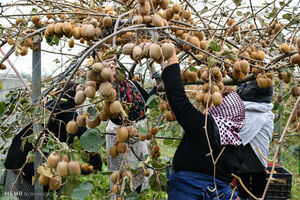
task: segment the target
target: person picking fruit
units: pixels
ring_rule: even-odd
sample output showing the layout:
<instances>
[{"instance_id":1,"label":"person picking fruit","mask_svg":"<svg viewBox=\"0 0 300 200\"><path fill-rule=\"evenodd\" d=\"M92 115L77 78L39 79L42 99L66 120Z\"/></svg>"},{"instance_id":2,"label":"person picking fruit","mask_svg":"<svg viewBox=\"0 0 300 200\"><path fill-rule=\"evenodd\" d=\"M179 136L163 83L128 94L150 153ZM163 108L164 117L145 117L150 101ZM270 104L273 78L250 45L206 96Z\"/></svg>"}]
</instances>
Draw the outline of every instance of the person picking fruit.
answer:
<instances>
[{"instance_id":1,"label":"person picking fruit","mask_svg":"<svg viewBox=\"0 0 300 200\"><path fill-rule=\"evenodd\" d=\"M179 62L174 50L172 56L167 59L167 65L161 74L169 104L178 122L184 128L185 133L177 149L173 159L173 167L174 171L170 178L170 182L168 194L168 200L184 200L216 199L218 194L220 200L229 200L233 194L233 199L237 199L237 193L232 191L229 185L233 178L231 174L236 173L239 168L238 146L241 144L241 139L238 133L245 123L245 112L243 102L237 93L233 91L225 92L221 105L211 107L208 111L207 116L195 108L186 96L181 77ZM219 155L219 157L216 165L216 169L214 173L214 165L210 153L210 147L215 161Z\"/></svg>"},{"instance_id":2,"label":"person picking fruit","mask_svg":"<svg viewBox=\"0 0 300 200\"><path fill-rule=\"evenodd\" d=\"M237 87L237 92L244 102L246 113L246 121L245 125L241 130L239 134L242 139L242 144L240 150L241 156L246 157L239 170L239 176L248 190L257 197L262 197L267 182L266 175L267 161L264 159L268 157L270 141L271 143L274 127L274 115L272 112L273 106L272 102L273 90L273 86L265 88L260 87L256 80L250 81L252 82L242 84ZM245 199L250 198L249 194L244 190L240 184L238 184L238 194L241 199Z\"/></svg>"}]
</instances>

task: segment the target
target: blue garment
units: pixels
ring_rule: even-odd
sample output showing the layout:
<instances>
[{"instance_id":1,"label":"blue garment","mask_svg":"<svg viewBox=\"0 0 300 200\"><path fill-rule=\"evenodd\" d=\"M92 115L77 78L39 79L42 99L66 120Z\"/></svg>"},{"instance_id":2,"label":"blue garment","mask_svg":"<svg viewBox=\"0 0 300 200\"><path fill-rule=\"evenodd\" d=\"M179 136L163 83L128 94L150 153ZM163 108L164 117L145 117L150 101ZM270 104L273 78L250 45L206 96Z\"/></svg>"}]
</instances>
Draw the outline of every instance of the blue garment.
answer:
<instances>
[{"instance_id":1,"label":"blue garment","mask_svg":"<svg viewBox=\"0 0 300 200\"><path fill-rule=\"evenodd\" d=\"M168 199L171 200L217 200L216 192L210 192L207 188L209 187L210 190L213 190L214 186L214 180L213 176L208 175L196 172L186 171L182 171L175 173L173 173L170 180L170 184L168 194ZM232 190L229 185L229 183L216 179L217 189L220 200L229 200L232 194ZM237 193L235 191L232 199L235 200L237 197Z\"/></svg>"}]
</instances>

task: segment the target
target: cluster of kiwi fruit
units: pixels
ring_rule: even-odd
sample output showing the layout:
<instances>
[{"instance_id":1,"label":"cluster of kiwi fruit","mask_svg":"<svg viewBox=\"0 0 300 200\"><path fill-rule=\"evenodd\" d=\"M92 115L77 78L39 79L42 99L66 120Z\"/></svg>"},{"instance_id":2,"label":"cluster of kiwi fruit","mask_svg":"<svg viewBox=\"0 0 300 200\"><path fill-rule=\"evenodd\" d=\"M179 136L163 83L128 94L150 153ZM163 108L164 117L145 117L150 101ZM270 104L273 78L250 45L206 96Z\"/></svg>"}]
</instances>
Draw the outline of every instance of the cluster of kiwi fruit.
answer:
<instances>
[{"instance_id":1,"label":"cluster of kiwi fruit","mask_svg":"<svg viewBox=\"0 0 300 200\"><path fill-rule=\"evenodd\" d=\"M136 136L137 132L136 128L132 126L119 126L116 130L116 137L115 144L111 146L110 145L109 152L110 156L113 158L117 157L118 155L126 152L128 148L127 143L129 140L131 138L135 136Z\"/></svg>"},{"instance_id":2,"label":"cluster of kiwi fruit","mask_svg":"<svg viewBox=\"0 0 300 200\"><path fill-rule=\"evenodd\" d=\"M160 157L161 154L159 145L153 145L151 148L151 153L150 153L152 158L156 158Z\"/></svg>"},{"instance_id":3,"label":"cluster of kiwi fruit","mask_svg":"<svg viewBox=\"0 0 300 200\"><path fill-rule=\"evenodd\" d=\"M154 126L152 127L147 131L146 135L140 134L139 135L139 139L140 141L151 140L153 137L154 136L158 133L159 129L158 126Z\"/></svg>"},{"instance_id":4,"label":"cluster of kiwi fruit","mask_svg":"<svg viewBox=\"0 0 300 200\"><path fill-rule=\"evenodd\" d=\"M300 65L300 38L299 36L296 40L296 44L297 50L298 53L293 55L293 56L290 57L290 61L292 64L296 64Z\"/></svg>"},{"instance_id":5,"label":"cluster of kiwi fruit","mask_svg":"<svg viewBox=\"0 0 300 200\"><path fill-rule=\"evenodd\" d=\"M273 21L268 28L268 34L270 35L274 35L279 31L280 31L283 26L283 24L276 22L278 21Z\"/></svg>"},{"instance_id":6,"label":"cluster of kiwi fruit","mask_svg":"<svg viewBox=\"0 0 300 200\"><path fill-rule=\"evenodd\" d=\"M121 191L121 186L126 177L127 178L131 181L132 181L133 177L132 173L129 171L123 170L125 171L115 171L111 174L110 179L111 182L113 183L112 190L115 194L120 195ZM119 197L116 198L119 200L123 199L125 198Z\"/></svg>"},{"instance_id":7,"label":"cluster of kiwi fruit","mask_svg":"<svg viewBox=\"0 0 300 200\"><path fill-rule=\"evenodd\" d=\"M129 43L125 44L122 48L122 53L126 55L130 55L130 57L134 60L139 61L144 58L150 58L156 62L157 63L161 63L165 60L169 58L173 55L175 51L175 47L173 43L163 43L161 46L157 44L149 42L143 42L138 45L134 43Z\"/></svg>"},{"instance_id":8,"label":"cluster of kiwi fruit","mask_svg":"<svg viewBox=\"0 0 300 200\"><path fill-rule=\"evenodd\" d=\"M226 31L226 35L228 36L232 35L233 32L235 32L239 31L240 28L238 24L236 24L235 20L233 18L229 18L227 21L227 25L231 27L233 28L231 28Z\"/></svg>"},{"instance_id":9,"label":"cluster of kiwi fruit","mask_svg":"<svg viewBox=\"0 0 300 200\"><path fill-rule=\"evenodd\" d=\"M205 108L208 102L208 104L209 108L212 104L216 106L217 106L221 105L222 101L222 97L221 92L224 88L224 85L222 81L223 75L219 67L215 66L211 68L203 67L204 68L199 68L197 72L197 76L203 80L204 84L201 91L197 92L195 95L195 100L200 103L202 103ZM209 85L209 79L210 75L212 80L211 85Z\"/></svg>"},{"instance_id":10,"label":"cluster of kiwi fruit","mask_svg":"<svg viewBox=\"0 0 300 200\"><path fill-rule=\"evenodd\" d=\"M165 119L167 122L171 122L176 121L176 118L173 112L170 107L168 102L164 102L160 103L160 104L159 108L161 112L165 112L166 111L165 115Z\"/></svg>"},{"instance_id":11,"label":"cluster of kiwi fruit","mask_svg":"<svg viewBox=\"0 0 300 200\"><path fill-rule=\"evenodd\" d=\"M38 182L42 185L44 186L49 185L50 189L53 190L57 190L60 188L61 184L61 177L65 177L69 174L76 175L80 174L81 171L79 162L73 160L69 162L69 157L65 154L59 155L55 152L53 152L48 156L46 166L51 169L52 169L52 173L56 175L51 174L53 175L50 177L45 176L47 175L41 174L39 175Z\"/></svg>"}]
</instances>

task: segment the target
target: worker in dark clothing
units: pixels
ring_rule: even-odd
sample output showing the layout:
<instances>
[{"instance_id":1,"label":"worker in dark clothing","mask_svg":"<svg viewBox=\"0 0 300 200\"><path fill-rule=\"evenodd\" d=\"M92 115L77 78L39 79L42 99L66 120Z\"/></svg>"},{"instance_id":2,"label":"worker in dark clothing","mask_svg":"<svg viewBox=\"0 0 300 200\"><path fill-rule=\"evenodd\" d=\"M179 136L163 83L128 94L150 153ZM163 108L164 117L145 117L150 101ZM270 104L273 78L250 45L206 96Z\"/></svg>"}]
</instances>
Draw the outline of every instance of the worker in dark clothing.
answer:
<instances>
[{"instance_id":1,"label":"worker in dark clothing","mask_svg":"<svg viewBox=\"0 0 300 200\"><path fill-rule=\"evenodd\" d=\"M236 92L231 92L224 97L221 105L216 107L212 107L208 110L207 123L206 127L214 159L216 159L224 147L225 149L217 162L215 176L217 190L214 189L214 166L210 154L209 146L204 127L206 115L201 112L194 107L186 96L181 77L179 63L175 51L173 55L168 61L167 67L162 71L162 79L164 83L165 90L169 104L178 122L184 128L185 133L177 149L173 159L173 164L174 172L170 179L168 195L168 200L182 200L217 199L217 195L222 200L235 199L237 198L237 193L232 191L229 185L233 178L231 174L237 172L240 161L238 155L237 147L242 143L238 133L243 126L245 121L245 112L243 102Z\"/></svg>"},{"instance_id":2,"label":"worker in dark clothing","mask_svg":"<svg viewBox=\"0 0 300 200\"><path fill-rule=\"evenodd\" d=\"M31 183L32 183L32 178L34 175L34 162L26 163L25 165L26 160L28 153L33 150L32 144L28 142L25 143L24 147L22 147L23 140L33 134L33 125L34 124L30 123L24 128L14 137L11 145L9 149L5 163L5 172L2 178L2 183L4 186L4 192L8 192L10 194L13 185L16 180L19 170L25 164L23 169L21 175L16 182L15 189L12 194L17 194L17 197L22 200L29 200L33 199L34 195L34 188ZM73 141L75 136L80 137L86 130L86 128L79 128L77 133L73 135L69 135L66 131L66 124L77 117L77 113L74 109L76 105L74 101L75 92L76 85L74 82L70 82L67 86L66 91L62 97L62 100L58 104L54 111L54 116L51 120L49 127L49 131L50 131L62 142L66 142L70 145ZM90 159L95 169L101 170L102 166L102 162L101 158L98 153L93 155ZM51 112L57 100L51 100L46 103L46 108ZM64 83L57 89L62 90ZM47 134L47 130L45 133ZM51 137L50 135L47 136Z\"/></svg>"}]
</instances>

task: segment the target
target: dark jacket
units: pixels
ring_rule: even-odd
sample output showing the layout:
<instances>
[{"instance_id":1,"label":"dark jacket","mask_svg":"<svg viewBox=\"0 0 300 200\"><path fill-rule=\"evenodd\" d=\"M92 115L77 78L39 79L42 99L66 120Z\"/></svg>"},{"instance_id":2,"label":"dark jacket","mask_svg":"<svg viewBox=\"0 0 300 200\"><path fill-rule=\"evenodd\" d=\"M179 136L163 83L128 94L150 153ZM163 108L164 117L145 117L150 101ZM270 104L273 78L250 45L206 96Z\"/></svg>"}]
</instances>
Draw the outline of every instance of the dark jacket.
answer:
<instances>
[{"instance_id":1,"label":"dark jacket","mask_svg":"<svg viewBox=\"0 0 300 200\"><path fill-rule=\"evenodd\" d=\"M176 172L181 171L186 171L199 172L213 176L213 165L212 160L209 154L209 148L204 128L205 124L205 115L194 107L186 96L180 73L179 64L174 64L163 70L162 79L164 83L166 94L171 108L178 122L182 127L184 129L185 133L175 153L173 161L173 166ZM221 156L216 166L216 178L227 182L231 182L233 178L231 174L236 173L239 167L239 161L237 147L231 146L226 146L225 150ZM213 118L208 115L207 123L208 137L209 137L215 160L222 149L219 142L219 131Z\"/></svg>"},{"instance_id":2,"label":"dark jacket","mask_svg":"<svg viewBox=\"0 0 300 200\"><path fill-rule=\"evenodd\" d=\"M33 149L32 143L26 142L24 146L24 152L22 149L22 143L25 138L33 134L33 124L31 123L24 128L14 137L6 158L5 165L4 163L6 169L20 169L26 161L27 154ZM54 133L56 137L60 139L61 142L66 142L68 137L68 133L66 131L66 125L70 120L76 119L77 113L73 111L69 111L71 112L66 112L55 115L51 122L49 126L49 130ZM32 177L34 174L34 167L33 162L26 164L23 170L25 180L31 183ZM55 113L75 107L75 103L72 101L65 102L61 101L58 105L54 113ZM70 135L68 142L68 144L71 144L76 136L80 137L86 130L85 126L84 128L79 128L77 133L74 135ZM101 169L102 165L101 159L98 154L96 158L92 158L91 160L97 159L98 162L95 168ZM45 106L51 111L56 101L49 101Z\"/></svg>"}]
</instances>

